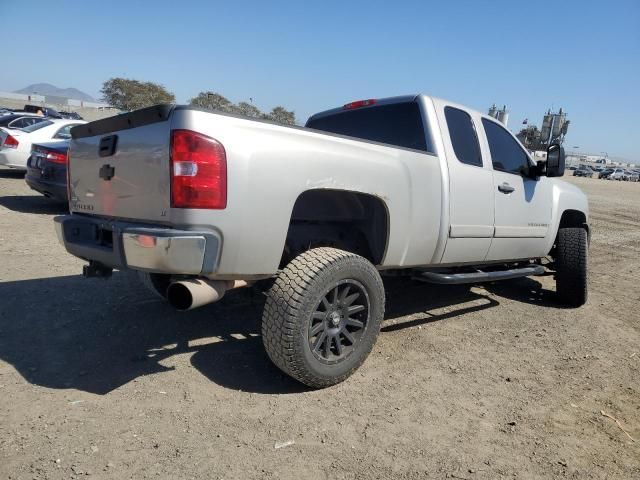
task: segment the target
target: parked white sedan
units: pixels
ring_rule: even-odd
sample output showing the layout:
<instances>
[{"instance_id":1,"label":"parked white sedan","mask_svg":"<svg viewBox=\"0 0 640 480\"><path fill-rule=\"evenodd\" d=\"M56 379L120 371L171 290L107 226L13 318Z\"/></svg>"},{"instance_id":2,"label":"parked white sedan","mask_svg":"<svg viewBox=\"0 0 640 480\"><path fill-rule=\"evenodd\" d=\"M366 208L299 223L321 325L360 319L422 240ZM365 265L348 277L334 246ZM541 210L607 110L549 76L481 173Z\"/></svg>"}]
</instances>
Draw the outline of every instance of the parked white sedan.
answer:
<instances>
[{"instance_id":1,"label":"parked white sedan","mask_svg":"<svg viewBox=\"0 0 640 480\"><path fill-rule=\"evenodd\" d=\"M22 170L27 170L27 161L30 155L32 144L57 139L70 139L70 130L72 127L86 122L77 120L57 119L48 119L46 120L20 129L0 128L0 166L4 166Z\"/></svg>"}]
</instances>

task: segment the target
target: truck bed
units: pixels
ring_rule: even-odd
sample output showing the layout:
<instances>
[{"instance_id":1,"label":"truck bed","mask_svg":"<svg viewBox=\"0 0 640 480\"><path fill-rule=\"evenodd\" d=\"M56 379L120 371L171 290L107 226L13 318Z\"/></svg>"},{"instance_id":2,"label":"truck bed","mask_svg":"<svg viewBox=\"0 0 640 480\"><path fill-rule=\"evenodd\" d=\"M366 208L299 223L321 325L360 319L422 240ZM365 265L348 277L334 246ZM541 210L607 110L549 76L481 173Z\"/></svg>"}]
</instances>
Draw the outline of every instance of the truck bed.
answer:
<instances>
[{"instance_id":1,"label":"truck bed","mask_svg":"<svg viewBox=\"0 0 640 480\"><path fill-rule=\"evenodd\" d=\"M442 214L443 169L447 168L435 154L377 143L300 127L293 127L182 106L158 106L86 124L72 130L73 138L70 149L70 212L129 222L160 225L181 229L209 229L222 238L222 253L217 274L231 276L270 275L278 270L292 213L297 200L304 192L312 190L333 190L359 192L381 200L392 220L381 267L425 265L437 258L440 233L432 228L440 223ZM219 141L226 151L228 195L225 209L172 208L171 203L170 154L170 133L177 128L195 131ZM413 179L423 179L418 187L412 185ZM429 205L428 210L414 205Z\"/></svg>"}]
</instances>

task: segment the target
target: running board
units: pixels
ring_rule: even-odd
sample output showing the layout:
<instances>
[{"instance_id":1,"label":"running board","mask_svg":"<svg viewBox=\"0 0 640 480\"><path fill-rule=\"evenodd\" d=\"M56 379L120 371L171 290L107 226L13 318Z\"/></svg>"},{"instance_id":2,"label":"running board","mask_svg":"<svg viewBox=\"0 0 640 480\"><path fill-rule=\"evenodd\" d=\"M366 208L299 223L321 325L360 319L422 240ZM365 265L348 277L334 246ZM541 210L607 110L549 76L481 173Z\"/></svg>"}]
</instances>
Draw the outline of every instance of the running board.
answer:
<instances>
[{"instance_id":1,"label":"running board","mask_svg":"<svg viewBox=\"0 0 640 480\"><path fill-rule=\"evenodd\" d=\"M469 273L459 273L455 274L451 273L424 272L419 275L414 276L413 279L424 282L440 284L461 284L487 282L511 279L534 275L541 275L545 273L544 267L540 265L507 270L486 272L480 271Z\"/></svg>"}]
</instances>

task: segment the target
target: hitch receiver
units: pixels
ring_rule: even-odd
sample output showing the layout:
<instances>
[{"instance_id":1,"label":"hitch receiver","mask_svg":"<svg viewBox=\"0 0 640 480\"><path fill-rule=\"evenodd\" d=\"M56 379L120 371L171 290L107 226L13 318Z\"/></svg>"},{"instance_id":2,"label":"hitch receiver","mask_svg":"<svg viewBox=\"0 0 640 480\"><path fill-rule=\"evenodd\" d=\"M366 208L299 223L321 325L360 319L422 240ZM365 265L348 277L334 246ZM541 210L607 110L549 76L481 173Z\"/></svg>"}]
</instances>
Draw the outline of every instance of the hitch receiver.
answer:
<instances>
[{"instance_id":1,"label":"hitch receiver","mask_svg":"<svg viewBox=\"0 0 640 480\"><path fill-rule=\"evenodd\" d=\"M83 277L88 278L94 278L92 277L107 279L111 277L113 269L102 264L94 261L90 261L88 265L83 265Z\"/></svg>"}]
</instances>

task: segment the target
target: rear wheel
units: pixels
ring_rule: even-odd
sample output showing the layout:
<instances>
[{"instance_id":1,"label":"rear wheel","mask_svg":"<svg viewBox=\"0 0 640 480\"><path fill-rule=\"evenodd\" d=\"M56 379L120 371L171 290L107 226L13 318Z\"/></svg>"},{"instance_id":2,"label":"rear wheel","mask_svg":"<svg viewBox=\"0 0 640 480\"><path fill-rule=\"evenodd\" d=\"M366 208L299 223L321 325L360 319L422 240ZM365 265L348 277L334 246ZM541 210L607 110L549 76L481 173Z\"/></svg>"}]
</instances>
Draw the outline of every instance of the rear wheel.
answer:
<instances>
[{"instance_id":1,"label":"rear wheel","mask_svg":"<svg viewBox=\"0 0 640 480\"><path fill-rule=\"evenodd\" d=\"M582 228L559 228L556 249L556 289L561 302L569 306L578 307L585 304L587 300L587 261L588 239L586 230Z\"/></svg>"},{"instance_id":2,"label":"rear wheel","mask_svg":"<svg viewBox=\"0 0 640 480\"><path fill-rule=\"evenodd\" d=\"M381 278L375 267L366 259L355 254L332 248L316 248L303 253L292 260L279 274L268 294L262 321L262 335L265 348L273 363L290 376L311 387L322 388L341 382L351 375L364 361L370 353L379 332L384 313L385 292Z\"/></svg>"}]
</instances>

